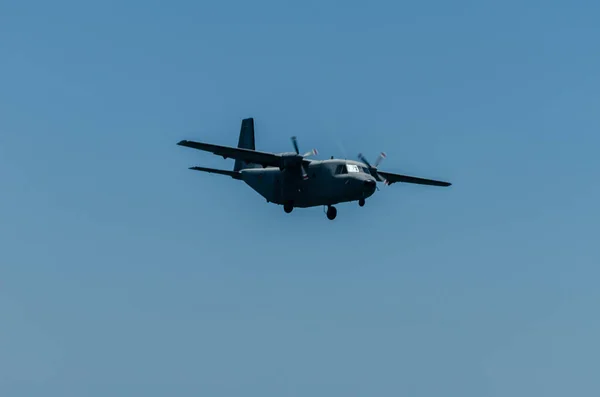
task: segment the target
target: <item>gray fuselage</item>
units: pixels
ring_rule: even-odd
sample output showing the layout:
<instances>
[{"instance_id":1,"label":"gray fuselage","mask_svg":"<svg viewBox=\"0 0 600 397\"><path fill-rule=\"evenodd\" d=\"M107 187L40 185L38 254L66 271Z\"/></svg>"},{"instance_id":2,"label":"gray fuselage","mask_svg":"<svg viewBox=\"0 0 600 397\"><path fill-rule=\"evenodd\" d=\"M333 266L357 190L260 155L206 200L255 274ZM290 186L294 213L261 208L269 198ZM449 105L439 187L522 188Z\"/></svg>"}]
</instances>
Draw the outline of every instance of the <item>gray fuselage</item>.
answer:
<instances>
[{"instance_id":1,"label":"gray fuselage","mask_svg":"<svg viewBox=\"0 0 600 397\"><path fill-rule=\"evenodd\" d=\"M369 172L368 168L362 163L350 160L337 160L333 159L320 161L312 160L306 168L308 179L302 179L298 174L298 170L290 169L281 170L277 167L255 168L246 168L241 170L241 179L269 202L283 205L291 202L294 207L302 208L325 205L332 205L344 202L356 201L367 198L374 194L376 187L376 180Z\"/></svg>"}]
</instances>

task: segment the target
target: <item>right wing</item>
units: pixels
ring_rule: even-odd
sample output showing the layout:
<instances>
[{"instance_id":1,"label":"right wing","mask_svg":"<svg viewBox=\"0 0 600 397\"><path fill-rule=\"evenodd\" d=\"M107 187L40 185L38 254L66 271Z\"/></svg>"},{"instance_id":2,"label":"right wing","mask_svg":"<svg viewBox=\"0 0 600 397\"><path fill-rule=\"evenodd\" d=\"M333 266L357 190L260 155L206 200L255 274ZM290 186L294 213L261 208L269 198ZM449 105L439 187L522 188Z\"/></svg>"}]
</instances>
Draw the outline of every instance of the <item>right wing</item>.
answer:
<instances>
[{"instance_id":1,"label":"right wing","mask_svg":"<svg viewBox=\"0 0 600 397\"><path fill-rule=\"evenodd\" d=\"M248 149L231 147L192 141L183 140L178 143L179 145L205 151L227 158L239 159L247 163L252 163L264 166L271 166L275 167L281 165L281 156L273 153L264 152Z\"/></svg>"},{"instance_id":2,"label":"right wing","mask_svg":"<svg viewBox=\"0 0 600 397\"><path fill-rule=\"evenodd\" d=\"M404 175L385 172L377 170L377 172L384 178L388 181L388 184L399 182L418 184L427 185L447 187L447 186L451 186L451 183L447 182L427 179L410 176Z\"/></svg>"}]
</instances>

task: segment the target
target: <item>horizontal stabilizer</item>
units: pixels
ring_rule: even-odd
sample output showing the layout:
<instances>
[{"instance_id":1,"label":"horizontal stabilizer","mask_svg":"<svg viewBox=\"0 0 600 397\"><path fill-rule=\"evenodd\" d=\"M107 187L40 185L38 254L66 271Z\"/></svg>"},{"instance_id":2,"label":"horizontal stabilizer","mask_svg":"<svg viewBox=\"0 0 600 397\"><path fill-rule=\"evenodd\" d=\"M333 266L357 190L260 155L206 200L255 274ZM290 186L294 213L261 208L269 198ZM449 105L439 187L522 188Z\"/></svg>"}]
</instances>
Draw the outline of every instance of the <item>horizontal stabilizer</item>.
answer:
<instances>
[{"instance_id":1,"label":"horizontal stabilizer","mask_svg":"<svg viewBox=\"0 0 600 397\"><path fill-rule=\"evenodd\" d=\"M241 178L241 173L236 171L223 170L210 168L202 167L191 167L188 169L199 171L210 173L212 173L229 176L233 178L233 179L237 179L240 180Z\"/></svg>"}]
</instances>

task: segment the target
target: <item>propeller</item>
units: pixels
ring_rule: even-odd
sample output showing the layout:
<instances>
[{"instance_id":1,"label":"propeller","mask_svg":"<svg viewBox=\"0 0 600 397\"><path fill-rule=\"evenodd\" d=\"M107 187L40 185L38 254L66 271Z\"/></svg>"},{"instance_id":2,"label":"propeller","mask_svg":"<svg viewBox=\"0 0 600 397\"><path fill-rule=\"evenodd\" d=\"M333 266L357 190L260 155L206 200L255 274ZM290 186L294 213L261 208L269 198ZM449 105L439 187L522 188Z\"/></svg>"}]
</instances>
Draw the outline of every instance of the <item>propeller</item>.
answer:
<instances>
[{"instance_id":1,"label":"propeller","mask_svg":"<svg viewBox=\"0 0 600 397\"><path fill-rule=\"evenodd\" d=\"M296 136L292 136L291 139L294 147L296 155L300 155L299 147L298 145L297 138ZM315 155L319 154L318 153L317 149L312 149L311 151L307 152L300 156L303 158ZM308 175L305 168L303 163L301 161L300 166L301 170L303 179L308 179Z\"/></svg>"},{"instance_id":2,"label":"propeller","mask_svg":"<svg viewBox=\"0 0 600 397\"><path fill-rule=\"evenodd\" d=\"M377 168L383 159L387 157L385 153L381 152L376 160L375 159L374 165L371 165L367 159L360 153L358 154L358 158L367 165L371 173L378 181L383 182L384 182L384 184L388 185L388 181L384 178L377 172Z\"/></svg>"}]
</instances>

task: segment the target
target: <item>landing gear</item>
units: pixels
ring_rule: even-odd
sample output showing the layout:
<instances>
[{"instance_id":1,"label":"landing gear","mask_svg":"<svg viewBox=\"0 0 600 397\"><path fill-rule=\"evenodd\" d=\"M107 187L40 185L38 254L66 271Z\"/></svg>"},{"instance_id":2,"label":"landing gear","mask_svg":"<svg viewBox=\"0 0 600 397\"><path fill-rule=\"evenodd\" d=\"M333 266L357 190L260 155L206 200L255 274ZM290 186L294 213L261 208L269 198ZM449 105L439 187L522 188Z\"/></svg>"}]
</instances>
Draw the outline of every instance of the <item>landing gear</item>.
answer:
<instances>
[{"instance_id":1,"label":"landing gear","mask_svg":"<svg viewBox=\"0 0 600 397\"><path fill-rule=\"evenodd\" d=\"M284 211L287 213L291 213L294 207L293 206L291 203L288 203L284 204Z\"/></svg>"},{"instance_id":2,"label":"landing gear","mask_svg":"<svg viewBox=\"0 0 600 397\"><path fill-rule=\"evenodd\" d=\"M337 214L337 210L336 208L332 206L328 206L326 214L328 219L330 220L334 220L335 219Z\"/></svg>"},{"instance_id":3,"label":"landing gear","mask_svg":"<svg viewBox=\"0 0 600 397\"><path fill-rule=\"evenodd\" d=\"M364 199L360 199L359 202L358 201L360 207L363 207L365 204L365 199L363 198Z\"/></svg>"}]
</instances>

